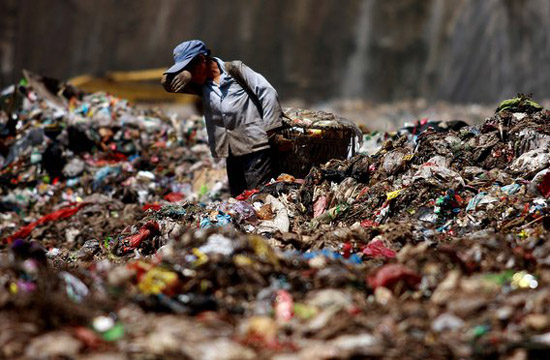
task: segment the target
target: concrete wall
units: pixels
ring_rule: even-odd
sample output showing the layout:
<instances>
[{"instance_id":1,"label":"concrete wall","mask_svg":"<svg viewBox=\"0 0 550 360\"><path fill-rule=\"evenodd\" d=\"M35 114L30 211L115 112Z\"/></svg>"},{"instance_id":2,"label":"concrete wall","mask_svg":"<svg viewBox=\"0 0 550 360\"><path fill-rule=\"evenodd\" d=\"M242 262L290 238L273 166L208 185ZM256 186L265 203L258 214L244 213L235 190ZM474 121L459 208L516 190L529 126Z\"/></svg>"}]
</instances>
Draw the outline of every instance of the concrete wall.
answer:
<instances>
[{"instance_id":1,"label":"concrete wall","mask_svg":"<svg viewBox=\"0 0 550 360\"><path fill-rule=\"evenodd\" d=\"M385 101L419 96L461 102L492 102L519 92L534 92L536 98L550 97L550 20L550 1L543 0L230 0L1 0L0 5L0 79L4 85L17 79L22 67L54 77L65 78L84 73L100 74L112 70L130 70L170 66L172 48L181 41L193 38L203 39L223 60L240 59L267 77L277 88L283 98L301 97L312 102L341 97Z\"/></svg>"}]
</instances>

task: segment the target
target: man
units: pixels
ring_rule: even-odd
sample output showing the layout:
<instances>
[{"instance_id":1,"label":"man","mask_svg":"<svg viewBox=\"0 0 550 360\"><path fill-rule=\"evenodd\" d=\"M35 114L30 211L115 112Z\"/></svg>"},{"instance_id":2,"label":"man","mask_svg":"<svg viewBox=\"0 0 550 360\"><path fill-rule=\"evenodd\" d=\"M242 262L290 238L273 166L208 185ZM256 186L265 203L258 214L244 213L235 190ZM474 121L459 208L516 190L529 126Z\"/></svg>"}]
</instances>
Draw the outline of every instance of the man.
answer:
<instances>
[{"instance_id":1,"label":"man","mask_svg":"<svg viewBox=\"0 0 550 360\"><path fill-rule=\"evenodd\" d=\"M231 195L235 197L247 189L254 189L266 183L273 177L278 175L277 166L269 140L282 125L282 112L277 92L264 77L240 62L225 63L218 58L210 57L210 51L201 40L191 40L179 44L173 51L175 64L165 72L161 82L166 91L199 95L202 100L210 149L213 157L225 157L227 161L227 171Z\"/></svg>"}]
</instances>

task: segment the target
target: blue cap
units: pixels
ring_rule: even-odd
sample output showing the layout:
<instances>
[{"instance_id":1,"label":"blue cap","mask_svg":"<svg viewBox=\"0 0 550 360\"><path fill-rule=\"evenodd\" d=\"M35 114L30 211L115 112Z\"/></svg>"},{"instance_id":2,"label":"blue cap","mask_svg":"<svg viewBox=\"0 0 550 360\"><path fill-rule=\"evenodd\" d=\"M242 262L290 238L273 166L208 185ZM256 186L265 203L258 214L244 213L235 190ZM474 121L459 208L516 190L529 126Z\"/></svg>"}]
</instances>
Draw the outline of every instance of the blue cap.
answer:
<instances>
[{"instance_id":1,"label":"blue cap","mask_svg":"<svg viewBox=\"0 0 550 360\"><path fill-rule=\"evenodd\" d=\"M203 41L199 40L192 40L183 42L174 48L173 53L174 61L175 63L172 67L165 71L165 73L176 73L180 71L186 67L196 56L201 55L210 55L210 50L206 46Z\"/></svg>"}]
</instances>

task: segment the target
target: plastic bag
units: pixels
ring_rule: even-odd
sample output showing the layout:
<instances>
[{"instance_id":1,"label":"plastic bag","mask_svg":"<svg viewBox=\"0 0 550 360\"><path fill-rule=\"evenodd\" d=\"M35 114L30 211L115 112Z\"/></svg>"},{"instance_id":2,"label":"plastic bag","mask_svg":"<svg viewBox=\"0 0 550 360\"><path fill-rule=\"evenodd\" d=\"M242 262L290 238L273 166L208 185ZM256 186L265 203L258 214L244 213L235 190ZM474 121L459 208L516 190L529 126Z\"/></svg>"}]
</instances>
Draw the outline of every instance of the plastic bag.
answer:
<instances>
[{"instance_id":1,"label":"plastic bag","mask_svg":"<svg viewBox=\"0 0 550 360\"><path fill-rule=\"evenodd\" d=\"M159 224L154 221L148 221L145 225L141 227L137 234L132 235L128 237L123 241L129 245L122 248L126 251L132 250L136 248L145 240L158 234L160 230Z\"/></svg>"},{"instance_id":2,"label":"plastic bag","mask_svg":"<svg viewBox=\"0 0 550 360\"><path fill-rule=\"evenodd\" d=\"M67 208L61 209L49 214L44 216L38 220L21 228L21 229L4 240L4 242L10 243L14 240L20 238L26 238L32 231L36 227L52 221L56 221L61 219L65 219L72 216L78 212L82 208L88 204L82 203L75 207L71 208Z\"/></svg>"},{"instance_id":3,"label":"plastic bag","mask_svg":"<svg viewBox=\"0 0 550 360\"><path fill-rule=\"evenodd\" d=\"M256 211L251 205L244 201L238 201L233 205L231 209L233 216L237 221L237 222L241 222L245 221L255 223L257 220Z\"/></svg>"},{"instance_id":4,"label":"plastic bag","mask_svg":"<svg viewBox=\"0 0 550 360\"><path fill-rule=\"evenodd\" d=\"M374 239L368 243L366 247L362 251L366 256L375 258L380 257L391 259L391 258L395 258L396 254L394 251L386 247L383 242L379 239Z\"/></svg>"},{"instance_id":5,"label":"plastic bag","mask_svg":"<svg viewBox=\"0 0 550 360\"><path fill-rule=\"evenodd\" d=\"M383 287L390 288L397 284L398 282L403 281L407 285L411 287L416 287L421 281L421 276L404 265L398 264L387 264L378 269L374 274L369 274L367 277L367 283L374 289L381 286Z\"/></svg>"}]
</instances>

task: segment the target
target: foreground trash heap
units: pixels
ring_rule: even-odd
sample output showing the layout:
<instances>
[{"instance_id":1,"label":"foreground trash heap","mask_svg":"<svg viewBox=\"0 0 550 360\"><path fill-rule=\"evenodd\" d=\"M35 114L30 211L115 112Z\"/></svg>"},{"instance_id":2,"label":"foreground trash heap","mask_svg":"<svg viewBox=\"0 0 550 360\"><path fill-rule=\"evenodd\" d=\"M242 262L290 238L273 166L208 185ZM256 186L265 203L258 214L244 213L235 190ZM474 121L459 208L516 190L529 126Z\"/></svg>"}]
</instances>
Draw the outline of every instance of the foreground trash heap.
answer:
<instances>
[{"instance_id":1,"label":"foreground trash heap","mask_svg":"<svg viewBox=\"0 0 550 360\"><path fill-rule=\"evenodd\" d=\"M157 359L162 358L219 359L294 358L313 359L378 358L458 358L500 356L504 358L544 358L550 349L550 246L548 241L550 180L550 114L523 97L505 103L480 126L466 126L456 130L429 127L385 136L375 152L314 167L302 181L286 174L261 188L230 199L225 182L223 164L209 158L201 121L171 119L156 110L138 110L124 101L104 93L86 94L61 89L58 95L23 82L2 95L14 99L13 90L23 99L10 111L0 111L2 123L1 185L0 318L0 357L19 358Z\"/></svg>"}]
</instances>

